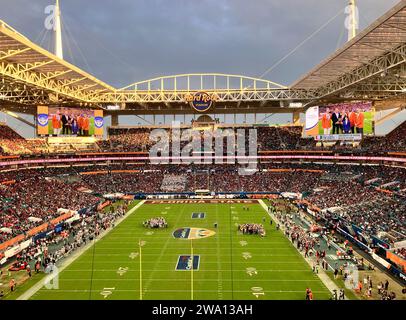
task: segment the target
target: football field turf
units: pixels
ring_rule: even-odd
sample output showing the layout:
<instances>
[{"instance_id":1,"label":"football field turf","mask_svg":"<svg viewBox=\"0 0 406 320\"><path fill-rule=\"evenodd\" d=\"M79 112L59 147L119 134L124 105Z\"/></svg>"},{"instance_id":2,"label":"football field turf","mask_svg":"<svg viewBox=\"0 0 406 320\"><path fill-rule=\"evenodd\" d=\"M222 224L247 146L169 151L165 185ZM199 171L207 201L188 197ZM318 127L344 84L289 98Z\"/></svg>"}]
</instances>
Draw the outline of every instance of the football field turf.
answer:
<instances>
[{"instance_id":1,"label":"football field turf","mask_svg":"<svg viewBox=\"0 0 406 320\"><path fill-rule=\"evenodd\" d=\"M140 256L139 241L142 241L142 299L191 299L193 294L193 299L304 299L307 286L313 290L315 300L330 299L330 293L282 232L275 229L275 223L271 226L268 214L258 203L246 205L237 203L229 204L210 203L178 204L169 203L157 204L144 203L91 248L86 251L59 274L59 289L40 289L30 299L140 299ZM243 235L237 232L237 223L261 223L264 216L267 235L263 239L258 235ZM194 240L175 238L172 231L189 227L212 230L215 234L206 231L209 236ZM168 222L168 229L147 229L141 224L148 218L163 216ZM192 249L196 268L193 272L187 268ZM204 213L204 215L196 215L192 219L192 213ZM187 236L186 232L178 232L179 235ZM243 206L249 206L249 211L243 210ZM218 227L213 226L217 221Z\"/></svg>"}]
</instances>

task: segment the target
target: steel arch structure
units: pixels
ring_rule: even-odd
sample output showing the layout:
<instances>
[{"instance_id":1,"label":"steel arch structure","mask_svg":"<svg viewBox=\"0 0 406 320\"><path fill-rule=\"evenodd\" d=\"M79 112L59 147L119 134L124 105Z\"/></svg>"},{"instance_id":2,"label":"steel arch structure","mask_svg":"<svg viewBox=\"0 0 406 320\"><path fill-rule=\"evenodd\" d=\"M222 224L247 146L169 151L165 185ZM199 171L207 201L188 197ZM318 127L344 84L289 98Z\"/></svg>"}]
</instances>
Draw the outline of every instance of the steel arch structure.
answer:
<instances>
[{"instance_id":1,"label":"steel arch structure","mask_svg":"<svg viewBox=\"0 0 406 320\"><path fill-rule=\"evenodd\" d=\"M157 77L155 78L136 82L119 90L137 90L156 90L163 91L167 90L172 91L194 91L198 90L207 91L213 91L222 90L226 91L237 90L242 91L251 88L255 90L258 89L266 90L275 89L287 89L287 87L278 83L263 79L240 75L216 73L193 73L189 74L181 74Z\"/></svg>"}]
</instances>

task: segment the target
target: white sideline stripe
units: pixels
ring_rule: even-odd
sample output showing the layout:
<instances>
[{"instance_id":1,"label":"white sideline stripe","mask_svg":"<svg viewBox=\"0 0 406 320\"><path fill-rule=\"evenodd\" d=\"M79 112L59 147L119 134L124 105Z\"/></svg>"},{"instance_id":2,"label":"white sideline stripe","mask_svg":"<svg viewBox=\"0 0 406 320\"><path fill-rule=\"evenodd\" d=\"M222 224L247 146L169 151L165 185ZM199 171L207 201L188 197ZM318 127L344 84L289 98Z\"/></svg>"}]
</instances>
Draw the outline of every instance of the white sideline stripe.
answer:
<instances>
[{"instance_id":1,"label":"white sideline stripe","mask_svg":"<svg viewBox=\"0 0 406 320\"><path fill-rule=\"evenodd\" d=\"M311 270L309 270L306 266L306 269L288 269L290 270L282 269L284 270L278 269L265 269L267 270L261 269L257 269L257 271L266 272L287 272L285 271L294 272L298 272L296 271L304 272L302 271L308 272L313 274ZM214 269L201 269L197 272L201 273L202 272L225 271L223 272L240 271L246 273L246 269L220 269L222 270ZM94 272L117 272L117 269L93 269ZM76 270L66 270L65 273L70 272L81 272L92 271L92 269L78 269ZM168 269L158 269L155 271L164 272L168 272ZM134 272L139 273L139 270L129 270L125 273L129 273Z\"/></svg>"},{"instance_id":2,"label":"white sideline stripe","mask_svg":"<svg viewBox=\"0 0 406 320\"><path fill-rule=\"evenodd\" d=\"M261 282L320 282L320 279L303 279L299 280L293 279L256 279L254 278L237 280L228 279L224 279L221 281L228 282L249 282L251 283L256 281ZM139 278L111 278L113 279L106 278L94 279L94 277L92 281L139 281ZM83 278L81 279L59 279L59 282L71 282L82 281L89 282L89 278ZM157 279L155 278L151 281L168 282L175 282L179 283L179 279ZM211 279L203 278L201 279L195 279L195 281L214 282L218 282L218 279Z\"/></svg>"},{"instance_id":3,"label":"white sideline stripe","mask_svg":"<svg viewBox=\"0 0 406 320\"><path fill-rule=\"evenodd\" d=\"M286 262L280 261L282 262L278 262L258 261L260 262L255 262L255 264L271 264L269 265L276 264L285 264L302 265L306 263L304 262ZM119 264L128 263L128 259L124 260L116 260L112 261L108 260L101 260L95 261L95 264ZM142 264L154 264L157 262L153 261L142 261ZM87 265L90 263L86 262L78 262L77 260L76 264L83 264ZM204 263L206 264L217 264L217 262L211 261L207 262ZM173 262L167 261L159 264L165 264L165 263L173 265ZM240 255L237 256L240 257ZM93 269L96 270L98 269Z\"/></svg>"},{"instance_id":4,"label":"white sideline stripe","mask_svg":"<svg viewBox=\"0 0 406 320\"><path fill-rule=\"evenodd\" d=\"M128 217L142 205L144 204L145 200L144 199L126 213L123 217L116 221L114 229L113 227L105 231L95 240L90 242L82 248L74 252L72 255L62 262L60 266L58 266L59 272L61 272L67 267L74 261L82 255L83 253L94 245L105 236L113 230L123 221ZM47 277L41 280L18 297L16 300L27 300L42 288L45 284Z\"/></svg>"},{"instance_id":5,"label":"white sideline stripe","mask_svg":"<svg viewBox=\"0 0 406 320\"><path fill-rule=\"evenodd\" d=\"M291 290L264 290L265 293L303 293L303 291ZM145 292L173 292L186 293L190 294L190 290L145 290ZM90 290L55 290L55 293L65 293L69 292L76 293L88 293ZM251 291L235 290L223 290L223 293L232 293L230 292L239 293L251 293ZM116 292L139 292L139 290L131 289L116 290L113 291ZM217 290L194 290L194 292L198 292L217 293ZM325 291L316 291L312 290L312 292L317 293L323 293L330 292L326 289ZM100 290L91 290L92 293L93 292L100 292Z\"/></svg>"},{"instance_id":6,"label":"white sideline stripe","mask_svg":"<svg viewBox=\"0 0 406 320\"><path fill-rule=\"evenodd\" d=\"M255 256L259 256L274 257L295 257L296 255L297 254L281 255L262 254L255 254ZM162 258L164 256L172 256L176 255L176 251L175 253L168 253L162 254ZM204 253L205 256L213 256L217 257L219 255L217 254L212 254ZM144 253L141 255L146 256L152 256L156 257L158 255L156 254L144 254ZM234 253L232 257L237 256L237 257L241 256L242 252L238 252L240 253Z\"/></svg>"}]
</instances>

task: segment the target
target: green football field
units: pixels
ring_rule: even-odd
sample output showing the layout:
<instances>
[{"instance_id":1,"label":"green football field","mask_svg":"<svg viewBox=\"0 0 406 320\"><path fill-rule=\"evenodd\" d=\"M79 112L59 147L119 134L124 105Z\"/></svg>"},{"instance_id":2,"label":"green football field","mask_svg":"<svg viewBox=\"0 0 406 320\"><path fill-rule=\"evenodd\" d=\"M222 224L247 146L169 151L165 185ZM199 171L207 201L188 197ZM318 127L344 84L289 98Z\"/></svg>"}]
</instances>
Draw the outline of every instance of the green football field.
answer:
<instances>
[{"instance_id":1,"label":"green football field","mask_svg":"<svg viewBox=\"0 0 406 320\"><path fill-rule=\"evenodd\" d=\"M142 245L142 299L183 299L187 300L194 299L304 299L307 286L313 290L315 300L330 299L330 293L282 232L275 229L275 222L271 227L269 216L260 204L189 204L152 204L144 203L91 248L82 254L59 274L59 289L40 289L30 299L140 299L140 240ZM173 233L178 228L192 227L214 231L214 235L194 240L174 238ZM266 217L266 235L263 239L258 235L243 235L238 233L236 223L262 223L262 217ZM179 256L191 256L192 249L195 257L199 256L198 269L192 270L176 270ZM142 222L152 217L164 216L170 226L166 229L148 229L142 226ZM192 219L192 213L204 213L204 219ZM249 211L243 210L243 206L249 206ZM218 227L213 226L217 221Z\"/></svg>"}]
</instances>

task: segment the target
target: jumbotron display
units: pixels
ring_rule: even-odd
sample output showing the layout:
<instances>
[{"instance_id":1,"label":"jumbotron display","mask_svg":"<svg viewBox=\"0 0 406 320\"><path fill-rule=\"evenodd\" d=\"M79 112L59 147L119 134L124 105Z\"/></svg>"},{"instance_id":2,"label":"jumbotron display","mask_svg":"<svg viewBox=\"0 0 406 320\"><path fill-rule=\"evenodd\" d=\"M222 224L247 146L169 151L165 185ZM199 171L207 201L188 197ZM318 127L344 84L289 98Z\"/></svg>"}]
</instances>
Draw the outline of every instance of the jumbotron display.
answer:
<instances>
[{"instance_id":1,"label":"jumbotron display","mask_svg":"<svg viewBox=\"0 0 406 320\"><path fill-rule=\"evenodd\" d=\"M53 136L58 137L65 136L78 137L103 136L104 125L103 110L98 110L78 108L54 107L39 106L37 110L37 134L43 136Z\"/></svg>"}]
</instances>

